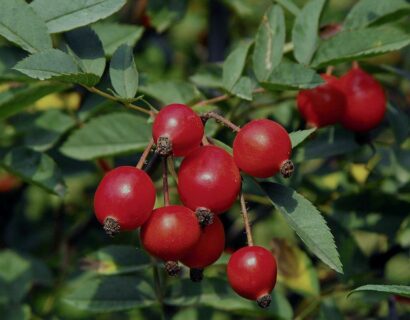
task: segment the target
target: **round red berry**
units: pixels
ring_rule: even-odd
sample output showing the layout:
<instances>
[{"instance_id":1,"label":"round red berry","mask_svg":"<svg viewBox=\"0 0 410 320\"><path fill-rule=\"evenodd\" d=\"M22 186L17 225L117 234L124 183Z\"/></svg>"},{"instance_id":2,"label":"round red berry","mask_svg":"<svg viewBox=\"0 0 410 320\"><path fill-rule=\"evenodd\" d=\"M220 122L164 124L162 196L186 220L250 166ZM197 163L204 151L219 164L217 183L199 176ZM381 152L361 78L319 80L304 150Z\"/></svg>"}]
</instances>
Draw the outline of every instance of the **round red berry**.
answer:
<instances>
[{"instance_id":1,"label":"round red berry","mask_svg":"<svg viewBox=\"0 0 410 320\"><path fill-rule=\"evenodd\" d=\"M353 68L346 74L340 78L340 85L345 94L347 103L346 107L341 119L341 124L348 129L358 132L363 132L368 131L378 126L383 120L386 110L386 98L385 93L380 83L369 74L358 67Z\"/></svg>"},{"instance_id":2,"label":"round red berry","mask_svg":"<svg viewBox=\"0 0 410 320\"><path fill-rule=\"evenodd\" d=\"M172 153L176 156L185 156L192 150L196 148L200 145L204 132L204 127L201 118L189 107L183 104L170 104L159 111L154 120L152 132L154 141L157 143L160 137L166 137L172 142Z\"/></svg>"},{"instance_id":3,"label":"round red berry","mask_svg":"<svg viewBox=\"0 0 410 320\"><path fill-rule=\"evenodd\" d=\"M228 210L236 199L241 187L241 179L239 171L232 157L224 150L216 146L207 145L196 149L189 154L182 162L178 174L178 189L181 200L185 205L193 210L200 208L204 208L208 209L212 212L218 214Z\"/></svg>"},{"instance_id":4,"label":"round red berry","mask_svg":"<svg viewBox=\"0 0 410 320\"><path fill-rule=\"evenodd\" d=\"M266 307L270 302L270 293L276 284L277 272L277 265L274 256L265 248L257 246L249 246L240 249L234 253L231 256L227 266L227 274L229 282L234 291L243 297L252 300L257 300L262 307Z\"/></svg>"},{"instance_id":5,"label":"round red berry","mask_svg":"<svg viewBox=\"0 0 410 320\"><path fill-rule=\"evenodd\" d=\"M216 215L212 224L208 225L202 230L201 235L199 240L189 253L180 260L185 266L192 268L197 268L201 269L206 267L210 265L216 261L221 255L224 249L225 243L225 235L223 225L219 218Z\"/></svg>"},{"instance_id":6,"label":"round red berry","mask_svg":"<svg viewBox=\"0 0 410 320\"><path fill-rule=\"evenodd\" d=\"M149 217L154 206L156 197L155 188L151 179L144 171L131 166L122 166L109 171L103 178L97 188L94 199L94 207L97 218L101 224L105 224L109 218L113 219L114 224L121 230L132 230L142 225Z\"/></svg>"},{"instance_id":7,"label":"round red berry","mask_svg":"<svg viewBox=\"0 0 410 320\"><path fill-rule=\"evenodd\" d=\"M190 252L199 240L201 232L195 213L189 209L183 206L171 205L154 210L146 223L141 227L141 240L144 247L150 254L166 261L178 261Z\"/></svg>"},{"instance_id":8,"label":"round red berry","mask_svg":"<svg viewBox=\"0 0 410 320\"><path fill-rule=\"evenodd\" d=\"M284 165L288 163L292 150L291 141L287 132L281 125L273 121L265 119L254 120L246 124L237 134L233 144L233 155L236 165L244 172L254 177L264 178L272 176L282 169Z\"/></svg>"},{"instance_id":9,"label":"round red berry","mask_svg":"<svg viewBox=\"0 0 410 320\"><path fill-rule=\"evenodd\" d=\"M345 108L346 103L344 94L338 86L339 79L333 76L323 74L322 77L326 83L319 86L313 89L300 91L297 97L297 104L299 111L308 124L315 127L322 127L335 124L340 121Z\"/></svg>"}]
</instances>

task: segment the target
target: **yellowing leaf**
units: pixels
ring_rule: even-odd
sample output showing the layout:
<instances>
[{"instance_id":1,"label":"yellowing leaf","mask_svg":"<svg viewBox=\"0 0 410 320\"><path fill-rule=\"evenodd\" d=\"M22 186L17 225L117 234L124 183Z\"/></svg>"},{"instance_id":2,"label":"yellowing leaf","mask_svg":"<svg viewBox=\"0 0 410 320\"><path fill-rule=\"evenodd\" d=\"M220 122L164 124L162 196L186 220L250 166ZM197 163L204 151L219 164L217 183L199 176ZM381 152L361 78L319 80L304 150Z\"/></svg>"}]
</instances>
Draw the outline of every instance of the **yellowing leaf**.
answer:
<instances>
[{"instance_id":1,"label":"yellowing leaf","mask_svg":"<svg viewBox=\"0 0 410 320\"><path fill-rule=\"evenodd\" d=\"M366 181L370 173L370 170L368 169L366 164L351 164L350 167L350 173L356 181L360 184L364 184Z\"/></svg>"},{"instance_id":2,"label":"yellowing leaf","mask_svg":"<svg viewBox=\"0 0 410 320\"><path fill-rule=\"evenodd\" d=\"M68 94L51 94L44 97L38 100L35 104L35 109L38 110L59 109L63 109L76 110L80 103L80 97L78 93L70 93Z\"/></svg>"}]
</instances>

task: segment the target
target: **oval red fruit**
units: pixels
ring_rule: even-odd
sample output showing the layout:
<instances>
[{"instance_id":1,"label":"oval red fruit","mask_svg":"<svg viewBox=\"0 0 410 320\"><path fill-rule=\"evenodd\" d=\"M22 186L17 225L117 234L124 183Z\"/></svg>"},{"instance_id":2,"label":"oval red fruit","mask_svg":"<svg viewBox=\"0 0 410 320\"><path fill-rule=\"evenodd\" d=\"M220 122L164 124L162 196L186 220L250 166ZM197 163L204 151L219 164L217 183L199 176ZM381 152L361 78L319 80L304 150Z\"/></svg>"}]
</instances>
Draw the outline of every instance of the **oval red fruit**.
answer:
<instances>
[{"instance_id":1,"label":"oval red fruit","mask_svg":"<svg viewBox=\"0 0 410 320\"><path fill-rule=\"evenodd\" d=\"M94 199L94 207L97 218L102 225L108 217L115 219L121 230L133 230L140 226L147 220L151 213L155 203L155 188L151 179L144 171L131 166L120 166L108 172L103 178L97 188Z\"/></svg>"},{"instance_id":2,"label":"oval red fruit","mask_svg":"<svg viewBox=\"0 0 410 320\"><path fill-rule=\"evenodd\" d=\"M383 120L386 110L386 98L384 90L378 81L369 74L358 67L351 69L349 72L340 78L340 85L345 94L347 103L344 114L342 116L341 123L344 127L353 131L360 132L368 131L378 126Z\"/></svg>"},{"instance_id":3,"label":"oval red fruit","mask_svg":"<svg viewBox=\"0 0 410 320\"><path fill-rule=\"evenodd\" d=\"M309 125L316 127L322 127L335 124L340 121L344 111L346 103L345 96L342 90L338 86L337 84L339 80L333 76L323 74L322 77L326 83L313 89L305 90L300 91L297 97L297 104L299 112Z\"/></svg>"},{"instance_id":4,"label":"oval red fruit","mask_svg":"<svg viewBox=\"0 0 410 320\"><path fill-rule=\"evenodd\" d=\"M152 132L154 141L157 142L159 137L166 137L171 140L172 144L173 155L178 156L184 156L200 145L204 132L204 128L201 118L190 108L183 104L170 104L159 111L154 120Z\"/></svg>"},{"instance_id":5,"label":"oval red fruit","mask_svg":"<svg viewBox=\"0 0 410 320\"><path fill-rule=\"evenodd\" d=\"M227 266L227 272L228 280L231 286L236 293L245 298L252 300L258 300L260 301L269 296L276 283L277 273L277 265L274 256L265 248L257 246L249 246L240 249L234 253L231 256Z\"/></svg>"},{"instance_id":6,"label":"oval red fruit","mask_svg":"<svg viewBox=\"0 0 410 320\"><path fill-rule=\"evenodd\" d=\"M241 187L241 179L239 171L232 157L224 150L216 146L207 145L196 149L189 154L182 162L178 174L178 189L181 200L185 205L193 210L200 208L207 208L212 212L218 214L228 210L236 199Z\"/></svg>"},{"instance_id":7,"label":"oval red fruit","mask_svg":"<svg viewBox=\"0 0 410 320\"><path fill-rule=\"evenodd\" d=\"M292 149L290 137L285 129L279 123L266 119L254 120L246 124L237 134L233 144L233 154L235 162L242 171L252 176L263 178L272 176L278 172L283 164L290 158Z\"/></svg>"},{"instance_id":8,"label":"oval red fruit","mask_svg":"<svg viewBox=\"0 0 410 320\"><path fill-rule=\"evenodd\" d=\"M195 213L189 209L183 206L171 205L154 210L146 223L141 227L141 240L144 247L150 254L166 261L178 261L192 250L200 238L200 228Z\"/></svg>"},{"instance_id":9,"label":"oval red fruit","mask_svg":"<svg viewBox=\"0 0 410 320\"><path fill-rule=\"evenodd\" d=\"M216 261L221 255L224 250L225 244L225 235L223 225L219 218L216 215L212 224L208 225L202 230L201 235L199 240L189 253L180 260L186 267L202 269L210 265Z\"/></svg>"}]
</instances>

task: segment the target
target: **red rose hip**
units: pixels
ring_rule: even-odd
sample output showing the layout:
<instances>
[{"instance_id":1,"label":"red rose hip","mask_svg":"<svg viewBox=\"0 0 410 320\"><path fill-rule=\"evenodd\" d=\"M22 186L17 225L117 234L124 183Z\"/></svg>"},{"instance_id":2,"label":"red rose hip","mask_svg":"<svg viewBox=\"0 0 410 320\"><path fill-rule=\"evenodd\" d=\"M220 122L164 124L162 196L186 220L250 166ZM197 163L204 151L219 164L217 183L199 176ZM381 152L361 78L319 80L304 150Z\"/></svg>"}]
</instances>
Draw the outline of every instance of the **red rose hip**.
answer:
<instances>
[{"instance_id":1,"label":"red rose hip","mask_svg":"<svg viewBox=\"0 0 410 320\"><path fill-rule=\"evenodd\" d=\"M356 132L366 132L378 126L383 120L386 110L386 97L383 89L379 82L370 75L358 67L354 67L346 74L340 78L340 85L345 94L347 102L346 107L341 119L341 124L346 128Z\"/></svg>"},{"instance_id":2,"label":"red rose hip","mask_svg":"<svg viewBox=\"0 0 410 320\"><path fill-rule=\"evenodd\" d=\"M276 261L271 252L264 248L259 246L249 246L240 249L234 253L231 256L227 266L227 272L228 280L231 286L236 293L245 298L251 300L256 300L260 306L264 308L268 307L271 301L270 293L273 289L275 287L277 275L277 266Z\"/></svg>"},{"instance_id":3,"label":"red rose hip","mask_svg":"<svg viewBox=\"0 0 410 320\"><path fill-rule=\"evenodd\" d=\"M110 171L104 176L97 188L94 199L94 207L96 216L100 223L104 224L104 228L110 236L121 230L133 230L140 226L147 220L151 213L155 203L155 188L151 179L144 171L131 166L121 166Z\"/></svg>"},{"instance_id":4,"label":"red rose hip","mask_svg":"<svg viewBox=\"0 0 410 320\"><path fill-rule=\"evenodd\" d=\"M171 205L160 208L154 210L146 223L142 226L140 235L143 246L152 255L166 261L178 261L189 253L199 240L200 236L200 228L194 212L183 206Z\"/></svg>"},{"instance_id":5,"label":"red rose hip","mask_svg":"<svg viewBox=\"0 0 410 320\"><path fill-rule=\"evenodd\" d=\"M309 125L316 127L322 127L335 124L340 121L345 108L346 102L344 94L338 86L338 79L335 77L330 75L322 74L322 78L327 82L313 89L305 90L300 91L297 97L297 104L299 112Z\"/></svg>"},{"instance_id":6,"label":"red rose hip","mask_svg":"<svg viewBox=\"0 0 410 320\"><path fill-rule=\"evenodd\" d=\"M224 150L216 146L207 145L196 149L189 154L182 162L178 174L178 189L181 200L186 206L194 210L205 208L216 214L222 213L230 208L236 199L241 187L241 179L239 171L232 157Z\"/></svg>"},{"instance_id":7,"label":"red rose hip","mask_svg":"<svg viewBox=\"0 0 410 320\"><path fill-rule=\"evenodd\" d=\"M170 104L159 111L154 120L152 131L154 141L160 146L159 138L168 138L172 145L172 153L176 156L185 156L192 150L199 147L204 133L204 127L201 118L189 107L183 104Z\"/></svg>"},{"instance_id":8,"label":"red rose hip","mask_svg":"<svg viewBox=\"0 0 410 320\"><path fill-rule=\"evenodd\" d=\"M201 233L200 239L187 255L184 256L180 261L185 265L191 269L191 279L194 281L200 281L202 278L202 269L214 263L221 255L224 250L225 244L225 235L223 225L219 218L215 216L212 224L205 226ZM195 277L196 274L199 278Z\"/></svg>"},{"instance_id":9,"label":"red rose hip","mask_svg":"<svg viewBox=\"0 0 410 320\"><path fill-rule=\"evenodd\" d=\"M292 148L290 138L286 130L279 124L273 121L265 119L253 120L240 129L235 138L233 145L233 156L236 164L242 171L254 177L265 178L272 176L280 171L284 177L289 177L293 171L293 163L289 160Z\"/></svg>"}]
</instances>

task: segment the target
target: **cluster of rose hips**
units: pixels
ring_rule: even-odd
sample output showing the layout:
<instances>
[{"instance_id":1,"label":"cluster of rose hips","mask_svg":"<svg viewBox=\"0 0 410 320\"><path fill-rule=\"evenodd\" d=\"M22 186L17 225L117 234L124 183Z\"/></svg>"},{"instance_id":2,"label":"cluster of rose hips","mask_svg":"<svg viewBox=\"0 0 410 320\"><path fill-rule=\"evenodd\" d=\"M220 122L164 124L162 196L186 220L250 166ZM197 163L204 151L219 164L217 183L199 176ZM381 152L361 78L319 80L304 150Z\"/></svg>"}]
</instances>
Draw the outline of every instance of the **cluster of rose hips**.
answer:
<instances>
[{"instance_id":1,"label":"cluster of rose hips","mask_svg":"<svg viewBox=\"0 0 410 320\"><path fill-rule=\"evenodd\" d=\"M284 128L276 122L264 119L251 121L242 128L236 126L216 113L209 112L199 116L190 108L181 104L172 104L163 108L155 117L152 132L152 139L136 167L126 166L118 167L107 173L100 183L95 193L94 206L96 215L106 232L111 235L124 230L134 230L141 227L140 234L141 242L147 252L165 262L165 268L170 275L176 275L179 271L178 261L190 268L190 276L193 281L201 281L203 268L212 265L221 255L225 246L224 226L218 216L228 210L239 197L248 237L248 246L240 249L231 255L227 268L227 274L230 285L240 295L248 299L256 300L261 307L267 307L271 300L270 293L276 284L277 268L276 261L271 252L262 247L254 246L251 238L245 203L241 189L242 181L240 171L252 176L262 178L269 177L279 172L285 177L289 177L293 170L293 163L289 160L291 153L291 142L288 134ZM208 139L204 134L204 124L211 118L228 125L237 132L233 145L233 156L220 147L210 144ZM154 209L156 194L153 182L142 168L151 147L155 147L155 152L162 157L164 206ZM178 191L182 205L170 205L167 177L167 157L184 157L178 171Z\"/></svg>"},{"instance_id":2,"label":"cluster of rose hips","mask_svg":"<svg viewBox=\"0 0 410 320\"><path fill-rule=\"evenodd\" d=\"M340 123L346 128L358 133L368 131L378 126L383 119L386 111L386 97L383 89L379 82L354 63L352 69L340 78L326 74L321 75L325 84L310 90L303 90L299 92L297 99L298 108L302 116L310 126L319 127Z\"/></svg>"}]
</instances>

